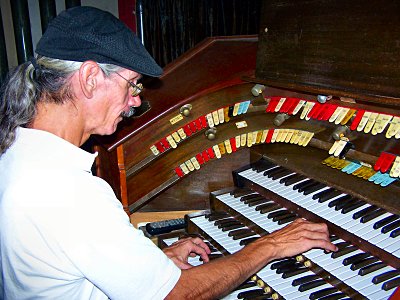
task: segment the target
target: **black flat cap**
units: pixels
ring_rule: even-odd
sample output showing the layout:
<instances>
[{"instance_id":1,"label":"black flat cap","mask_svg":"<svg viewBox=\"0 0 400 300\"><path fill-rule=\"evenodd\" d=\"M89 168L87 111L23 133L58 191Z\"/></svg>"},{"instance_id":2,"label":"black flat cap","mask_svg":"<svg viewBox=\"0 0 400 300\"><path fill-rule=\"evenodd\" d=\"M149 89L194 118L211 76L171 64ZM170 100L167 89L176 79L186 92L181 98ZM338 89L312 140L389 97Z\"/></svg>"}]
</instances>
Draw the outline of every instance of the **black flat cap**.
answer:
<instances>
[{"instance_id":1,"label":"black flat cap","mask_svg":"<svg viewBox=\"0 0 400 300\"><path fill-rule=\"evenodd\" d=\"M133 32L124 24L118 19L110 13L93 7L79 6L64 11L51 21L47 29L39 41L36 48L36 53L47 57L65 60L80 61L92 60L101 63L113 64L146 75L157 77L162 74L162 69L154 60Z\"/></svg>"}]
</instances>

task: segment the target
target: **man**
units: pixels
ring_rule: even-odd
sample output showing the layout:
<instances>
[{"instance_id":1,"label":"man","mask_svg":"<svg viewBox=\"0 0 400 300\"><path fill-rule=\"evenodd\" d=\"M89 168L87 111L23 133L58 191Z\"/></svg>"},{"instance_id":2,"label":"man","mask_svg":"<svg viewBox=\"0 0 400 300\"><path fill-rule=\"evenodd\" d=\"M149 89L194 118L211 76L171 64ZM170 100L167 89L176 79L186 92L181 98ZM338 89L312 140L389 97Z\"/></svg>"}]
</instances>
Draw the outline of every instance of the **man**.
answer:
<instances>
[{"instance_id":1,"label":"man","mask_svg":"<svg viewBox=\"0 0 400 300\"><path fill-rule=\"evenodd\" d=\"M261 238L236 254L208 263L209 248L198 238L184 239L162 251L130 224L129 219L107 183L91 174L90 170L96 154L90 154L79 148L92 134L108 135L114 132L123 116L129 115L131 108L141 105L139 94L142 88L138 81L142 75L160 76L162 71L138 40L121 22L109 13L91 7L77 7L63 12L53 20L37 45L35 58L17 67L3 88L0 106L0 263L0 295L2 299L188 299L213 299L227 293L271 260L294 255L314 247L335 251L336 247L330 243L326 226L298 220L282 230ZM202 266L191 268L186 259L192 254L199 254L206 263Z\"/></svg>"}]
</instances>

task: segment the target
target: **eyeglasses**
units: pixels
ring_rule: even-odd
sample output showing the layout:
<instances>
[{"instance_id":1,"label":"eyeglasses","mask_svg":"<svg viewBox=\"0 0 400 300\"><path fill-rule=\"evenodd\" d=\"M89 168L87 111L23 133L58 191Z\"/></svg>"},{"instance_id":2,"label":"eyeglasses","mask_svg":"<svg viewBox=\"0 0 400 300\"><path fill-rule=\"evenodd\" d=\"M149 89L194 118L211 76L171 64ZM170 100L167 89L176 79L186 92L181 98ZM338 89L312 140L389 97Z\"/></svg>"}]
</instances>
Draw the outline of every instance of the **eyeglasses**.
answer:
<instances>
[{"instance_id":1,"label":"eyeglasses","mask_svg":"<svg viewBox=\"0 0 400 300\"><path fill-rule=\"evenodd\" d=\"M133 96L133 97L137 96L141 93L143 89L143 85L140 83L136 84L131 81L130 81L118 73L116 71L116 74L122 78L126 81L127 81L130 86L132 87L131 96Z\"/></svg>"}]
</instances>

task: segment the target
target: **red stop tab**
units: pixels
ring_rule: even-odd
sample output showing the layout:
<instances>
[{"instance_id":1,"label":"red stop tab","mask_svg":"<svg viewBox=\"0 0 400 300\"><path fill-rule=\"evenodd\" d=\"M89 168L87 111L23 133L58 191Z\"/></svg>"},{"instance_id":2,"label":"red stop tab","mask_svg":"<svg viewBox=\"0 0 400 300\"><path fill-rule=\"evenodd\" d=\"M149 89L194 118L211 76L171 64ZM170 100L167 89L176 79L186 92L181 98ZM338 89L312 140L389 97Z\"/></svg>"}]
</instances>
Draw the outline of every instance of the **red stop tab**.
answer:
<instances>
[{"instance_id":1,"label":"red stop tab","mask_svg":"<svg viewBox=\"0 0 400 300\"><path fill-rule=\"evenodd\" d=\"M176 174L180 177L184 177L184 174L180 167L176 167L175 170Z\"/></svg>"},{"instance_id":2,"label":"red stop tab","mask_svg":"<svg viewBox=\"0 0 400 300\"><path fill-rule=\"evenodd\" d=\"M210 158L211 159L215 158L215 154L212 148L209 148L206 150L208 155Z\"/></svg>"},{"instance_id":3,"label":"red stop tab","mask_svg":"<svg viewBox=\"0 0 400 300\"><path fill-rule=\"evenodd\" d=\"M202 128L207 128L208 126L208 124L205 116L202 116L200 117Z\"/></svg>"},{"instance_id":4,"label":"red stop tab","mask_svg":"<svg viewBox=\"0 0 400 300\"><path fill-rule=\"evenodd\" d=\"M166 138L164 138L160 141L162 145L163 145L166 150L170 148L170 145Z\"/></svg>"},{"instance_id":5,"label":"red stop tab","mask_svg":"<svg viewBox=\"0 0 400 300\"><path fill-rule=\"evenodd\" d=\"M274 129L270 129L269 131L268 129L268 133L266 139L266 143L270 143L274 132Z\"/></svg>"},{"instance_id":6,"label":"red stop tab","mask_svg":"<svg viewBox=\"0 0 400 300\"><path fill-rule=\"evenodd\" d=\"M210 157L208 155L207 150L205 150L202 152L202 156L204 160L204 162L208 162L210 159Z\"/></svg>"},{"instance_id":7,"label":"red stop tab","mask_svg":"<svg viewBox=\"0 0 400 300\"><path fill-rule=\"evenodd\" d=\"M232 137L231 139L230 137L230 141L232 152L236 152L237 149L236 144L236 138Z\"/></svg>"},{"instance_id":8,"label":"red stop tab","mask_svg":"<svg viewBox=\"0 0 400 300\"><path fill-rule=\"evenodd\" d=\"M278 105L280 98L281 97L271 97L271 99L266 109L266 112L274 112L277 105Z\"/></svg>"},{"instance_id":9,"label":"red stop tab","mask_svg":"<svg viewBox=\"0 0 400 300\"><path fill-rule=\"evenodd\" d=\"M156 147L161 153L165 151L165 149L162 144L163 143L159 142L155 144Z\"/></svg>"},{"instance_id":10,"label":"red stop tab","mask_svg":"<svg viewBox=\"0 0 400 300\"><path fill-rule=\"evenodd\" d=\"M201 155L200 153L196 155L196 158L200 165L204 164L204 160L202 154Z\"/></svg>"},{"instance_id":11,"label":"red stop tab","mask_svg":"<svg viewBox=\"0 0 400 300\"><path fill-rule=\"evenodd\" d=\"M352 130L356 130L365 112L365 110L358 110L358 111L351 125L350 124L350 129Z\"/></svg>"},{"instance_id":12,"label":"red stop tab","mask_svg":"<svg viewBox=\"0 0 400 300\"><path fill-rule=\"evenodd\" d=\"M189 136L193 133L192 132L190 128L189 124L188 124L184 126L183 129L187 136Z\"/></svg>"}]
</instances>

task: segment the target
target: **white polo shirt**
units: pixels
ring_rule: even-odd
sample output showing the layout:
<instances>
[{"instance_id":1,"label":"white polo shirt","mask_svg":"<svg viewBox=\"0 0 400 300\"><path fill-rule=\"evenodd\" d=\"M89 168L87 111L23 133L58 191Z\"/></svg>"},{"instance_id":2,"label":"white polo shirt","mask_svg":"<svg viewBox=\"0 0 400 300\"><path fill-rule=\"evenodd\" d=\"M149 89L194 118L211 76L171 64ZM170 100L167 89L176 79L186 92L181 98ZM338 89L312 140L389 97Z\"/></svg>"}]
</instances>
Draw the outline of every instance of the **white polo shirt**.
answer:
<instances>
[{"instance_id":1,"label":"white polo shirt","mask_svg":"<svg viewBox=\"0 0 400 300\"><path fill-rule=\"evenodd\" d=\"M92 175L90 170L96 155L87 152L48 132L32 129L18 128L16 141L0 158L0 299L137 299L163 299L178 281L181 272L169 258L138 230L131 225L128 217L110 187L104 180Z\"/></svg>"}]
</instances>

